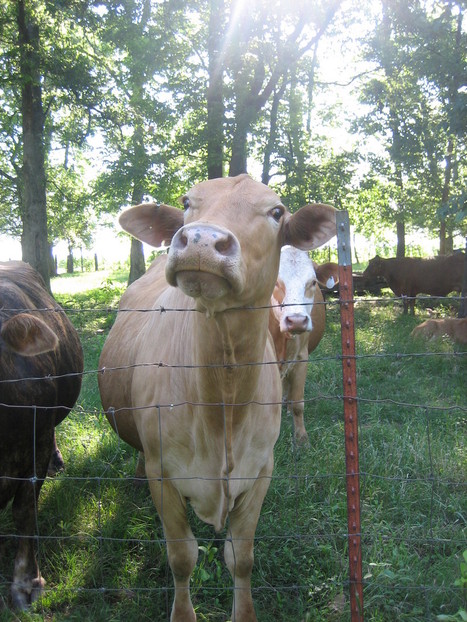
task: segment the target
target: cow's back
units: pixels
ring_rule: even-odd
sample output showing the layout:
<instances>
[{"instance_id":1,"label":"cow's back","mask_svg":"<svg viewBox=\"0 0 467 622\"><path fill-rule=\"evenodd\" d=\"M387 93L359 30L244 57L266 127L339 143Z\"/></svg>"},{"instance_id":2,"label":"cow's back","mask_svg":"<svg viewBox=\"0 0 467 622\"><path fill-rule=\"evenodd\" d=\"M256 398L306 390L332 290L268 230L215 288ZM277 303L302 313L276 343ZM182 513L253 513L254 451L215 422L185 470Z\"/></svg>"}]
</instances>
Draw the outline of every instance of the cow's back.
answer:
<instances>
[{"instance_id":1,"label":"cow's back","mask_svg":"<svg viewBox=\"0 0 467 622\"><path fill-rule=\"evenodd\" d=\"M381 259L381 268L380 275L384 277L393 291L398 296L403 295L412 297L421 294L436 296L444 296L454 291L461 292L464 266L464 255L461 251L451 254L428 259L415 257Z\"/></svg>"},{"instance_id":2,"label":"cow's back","mask_svg":"<svg viewBox=\"0 0 467 622\"><path fill-rule=\"evenodd\" d=\"M422 259L414 258L406 271L409 285L407 295L425 294L435 296L445 296L451 292L461 290L464 262L462 253L453 253L455 254L426 259ZM406 262L412 260L412 258L406 258Z\"/></svg>"}]
</instances>

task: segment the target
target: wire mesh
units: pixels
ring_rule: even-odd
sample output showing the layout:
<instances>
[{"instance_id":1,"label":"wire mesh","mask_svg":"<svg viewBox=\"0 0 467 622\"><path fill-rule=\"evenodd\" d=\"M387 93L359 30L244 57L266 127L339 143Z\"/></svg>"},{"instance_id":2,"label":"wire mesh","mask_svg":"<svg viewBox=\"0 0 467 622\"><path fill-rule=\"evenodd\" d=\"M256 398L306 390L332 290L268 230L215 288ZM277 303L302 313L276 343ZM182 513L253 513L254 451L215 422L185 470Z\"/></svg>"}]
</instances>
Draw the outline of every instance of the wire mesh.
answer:
<instances>
[{"instance_id":1,"label":"wire mesh","mask_svg":"<svg viewBox=\"0 0 467 622\"><path fill-rule=\"evenodd\" d=\"M466 527L465 426L467 409L465 388L466 352L446 341L418 351L410 341L402 352L399 338L395 350L387 338L406 329L412 319L394 320L399 300L391 298L355 298L358 394L359 475L361 483L361 543L365 618L377 620L433 620L444 613L453 617L464 604L461 585L456 585L459 559L467 546ZM95 393L99 368L88 363L84 374L91 396L83 399L57 430L60 445L67 448L65 472L45 482L38 505L35 536L40 569L48 581L43 598L33 607L43 618L70 619L87 609L90 619L99 619L113 611L114 619L124 619L137 606L141 619L169 619L173 590L165 549L165 539L144 480L136 477L137 455L110 430ZM350 620L345 456L342 412L345 399L341 385L342 350L337 352L339 301L327 300L328 330L334 338L328 348L311 355L305 400L306 420L311 446L298 448L294 440L292 421L284 411L281 434L276 447L276 466L256 531L253 593L260 620ZM192 581L193 600L200 620L226 620L233 589L222 559L223 537L197 521L189 510L198 537L199 559ZM8 611L14 549L19 537L14 530L9 511L0 513L0 597ZM358 342L363 327L374 321L376 329L370 344ZM385 330L374 314L392 312L384 321L399 324L392 333ZM70 314L114 313L112 309L69 310ZM97 337L84 331L81 340L88 343ZM434 304L438 301L427 297L416 304ZM457 299L450 297L444 302L455 305ZM433 383L440 387L433 398ZM425 393L431 397L427 402L420 398ZM177 314L185 311L163 309Z\"/></svg>"}]
</instances>

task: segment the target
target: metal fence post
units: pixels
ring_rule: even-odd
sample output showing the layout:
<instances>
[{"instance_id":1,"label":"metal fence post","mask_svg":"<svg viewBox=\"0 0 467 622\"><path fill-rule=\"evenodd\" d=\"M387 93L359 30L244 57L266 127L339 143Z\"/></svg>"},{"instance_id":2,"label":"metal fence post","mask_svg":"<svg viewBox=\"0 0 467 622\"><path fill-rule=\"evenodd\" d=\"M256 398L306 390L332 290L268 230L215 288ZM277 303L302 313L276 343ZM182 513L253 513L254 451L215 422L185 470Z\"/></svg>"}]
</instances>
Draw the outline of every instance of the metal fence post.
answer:
<instances>
[{"instance_id":1,"label":"metal fence post","mask_svg":"<svg viewBox=\"0 0 467 622\"><path fill-rule=\"evenodd\" d=\"M349 579L351 622L363 622L363 597L361 541L360 504L359 471L358 426L356 371L354 315L352 268L349 219L348 212L344 210L339 210L336 217L338 250L339 276L339 291L342 349L343 392L345 432L346 474L348 533Z\"/></svg>"}]
</instances>

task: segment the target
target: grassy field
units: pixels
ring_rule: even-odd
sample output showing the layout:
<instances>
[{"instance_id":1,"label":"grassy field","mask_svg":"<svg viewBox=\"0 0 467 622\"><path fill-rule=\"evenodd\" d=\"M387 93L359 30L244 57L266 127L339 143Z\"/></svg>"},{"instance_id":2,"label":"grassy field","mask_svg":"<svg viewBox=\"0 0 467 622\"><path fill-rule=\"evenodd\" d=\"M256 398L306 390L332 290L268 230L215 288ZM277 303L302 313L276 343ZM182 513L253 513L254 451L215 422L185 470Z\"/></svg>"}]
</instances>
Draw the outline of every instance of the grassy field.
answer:
<instances>
[{"instance_id":1,"label":"grassy field","mask_svg":"<svg viewBox=\"0 0 467 622\"><path fill-rule=\"evenodd\" d=\"M435 343L412 342L410 330L429 315L428 303L418 304L415 318L402 315L401 308L389 295L380 300L359 299L355 308L359 408L362 532L365 620L374 622L464 620L459 610L466 607L466 595L461 586L461 560L467 545L467 449L467 351L446 340ZM38 521L40 567L49 589L27 614L7 610L15 546L10 511L0 512L0 620L94 621L168 621L172 596L172 584L160 524L146 485L136 486L133 479L137 454L118 439L102 414L97 386L98 359L126 281L126 274L101 273L61 277L51 284L57 299L67 310L79 332L85 352L83 388L75 410L56 431L66 463L65 472L45 482L40 499ZM311 355L306 393L305 418L311 442L307 449L294 446L291 419L284 413L281 435L276 446L276 471L258 524L253 585L259 622L349 621L346 497L339 307L333 299L327 309L327 331L318 349ZM199 558L192 582L194 602L200 622L228 620L231 606L231 582L223 563L223 540L193 516L192 526L199 543ZM454 313L447 305L435 307L438 315Z\"/></svg>"}]
</instances>

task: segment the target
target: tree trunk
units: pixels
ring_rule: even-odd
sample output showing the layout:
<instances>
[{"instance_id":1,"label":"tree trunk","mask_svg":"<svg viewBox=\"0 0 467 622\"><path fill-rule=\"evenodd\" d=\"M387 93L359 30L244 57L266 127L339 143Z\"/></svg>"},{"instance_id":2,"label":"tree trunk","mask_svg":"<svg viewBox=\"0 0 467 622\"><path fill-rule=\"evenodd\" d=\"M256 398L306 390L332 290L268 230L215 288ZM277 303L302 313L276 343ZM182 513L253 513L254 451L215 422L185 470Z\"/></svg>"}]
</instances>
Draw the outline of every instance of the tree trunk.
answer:
<instances>
[{"instance_id":1,"label":"tree trunk","mask_svg":"<svg viewBox=\"0 0 467 622\"><path fill-rule=\"evenodd\" d=\"M23 150L22 182L23 196L23 210L22 214L23 228L21 241L22 247L22 258L39 272L50 292L49 246L47 236L46 185L44 159L44 114L42 105L41 80L39 45L40 39L38 26L33 20L28 12L25 0L17 0L17 19L19 39L21 82Z\"/></svg>"},{"instance_id":2,"label":"tree trunk","mask_svg":"<svg viewBox=\"0 0 467 622\"><path fill-rule=\"evenodd\" d=\"M439 235L439 254L441 255L445 255L446 253L446 224L445 220L441 220L440 224Z\"/></svg>"},{"instance_id":3,"label":"tree trunk","mask_svg":"<svg viewBox=\"0 0 467 622\"><path fill-rule=\"evenodd\" d=\"M138 115L135 115L134 128L133 134L131 139L133 151L133 155L131 162L133 187L131 201L131 205L137 205L142 203L144 195L147 190L146 183L146 176L149 169L149 157L147 153L144 140L145 130L142 120ZM132 238L131 242L130 261L130 269L128 285L140 278L145 272L145 262L143 250L143 245L139 240ZM136 72L131 79L129 87L132 93L132 100L137 110L144 99L145 91L145 78L144 73ZM144 0L139 25L139 31L142 37L151 16L151 0Z\"/></svg>"},{"instance_id":4,"label":"tree trunk","mask_svg":"<svg viewBox=\"0 0 467 622\"><path fill-rule=\"evenodd\" d=\"M306 130L307 134L311 134L311 115L313 108L313 100L315 84L315 76L317 61L317 55L319 39L315 43L313 50L312 62L309 70L308 77L307 93L308 99L307 103L306 126Z\"/></svg>"},{"instance_id":5,"label":"tree trunk","mask_svg":"<svg viewBox=\"0 0 467 622\"><path fill-rule=\"evenodd\" d=\"M446 254L452 254L454 249L454 239L451 231L447 234L446 239L445 247L446 251Z\"/></svg>"},{"instance_id":6,"label":"tree trunk","mask_svg":"<svg viewBox=\"0 0 467 622\"><path fill-rule=\"evenodd\" d=\"M53 247L49 243L49 253L48 257L49 265L49 273L50 277L55 277L58 275L57 268L57 259L55 255L54 257L53 251Z\"/></svg>"},{"instance_id":7,"label":"tree trunk","mask_svg":"<svg viewBox=\"0 0 467 622\"><path fill-rule=\"evenodd\" d=\"M141 241L132 237L131 239L130 262L130 270L128 284L129 285L142 276L146 271L143 245ZM132 199L132 205L137 205L141 203L144 195L142 182L140 183L135 183L133 188ZM138 140L138 133L136 130L134 138L135 144L139 144ZM145 150L140 144L139 148Z\"/></svg>"},{"instance_id":8,"label":"tree trunk","mask_svg":"<svg viewBox=\"0 0 467 622\"><path fill-rule=\"evenodd\" d=\"M397 247L396 254L397 258L403 258L405 255L405 223L403 219L404 209L404 203L403 192L404 188L403 175L403 139L401 133L401 120L397 103L393 98L389 98L387 105L389 109L389 114L388 121L391 134L391 143L389 147L389 154L394 167L394 182L397 189L397 196L395 199L397 207L397 211L395 215L395 219L397 239ZM390 45L385 45L382 49L382 56L381 61L384 72L389 84L392 84L397 78L394 72L395 69L394 58ZM389 0L382 0L382 37L387 42L391 41L394 27L391 19L390 10L391 4Z\"/></svg>"},{"instance_id":9,"label":"tree trunk","mask_svg":"<svg viewBox=\"0 0 467 622\"><path fill-rule=\"evenodd\" d=\"M131 240L130 263L130 271L129 275L128 286L142 276L146 272L144 255L143 244L140 240L132 237Z\"/></svg>"},{"instance_id":10,"label":"tree trunk","mask_svg":"<svg viewBox=\"0 0 467 622\"><path fill-rule=\"evenodd\" d=\"M275 92L271 106L270 119L268 139L266 144L263 158L262 173L262 183L268 185L271 177L270 173L271 163L271 156L273 152L277 136L277 118L280 99L285 89L285 81L283 81L283 88Z\"/></svg>"},{"instance_id":11,"label":"tree trunk","mask_svg":"<svg viewBox=\"0 0 467 622\"><path fill-rule=\"evenodd\" d=\"M66 264L67 268L66 269L68 274L73 274L74 272L74 265L73 250L71 246L69 248L69 254L67 255L67 259Z\"/></svg>"},{"instance_id":12,"label":"tree trunk","mask_svg":"<svg viewBox=\"0 0 467 622\"><path fill-rule=\"evenodd\" d=\"M247 144L247 138L250 127L249 119L247 121L247 114L243 106L237 104L236 125L232 142L232 150L229 169L229 176L236 176L243 173L247 173L247 157L248 153Z\"/></svg>"},{"instance_id":13,"label":"tree trunk","mask_svg":"<svg viewBox=\"0 0 467 622\"><path fill-rule=\"evenodd\" d=\"M261 55L257 56L253 67L244 61L249 54L250 38L256 27L253 16L253 7L245 6L245 24L235 20L227 27L233 33L232 38L238 37L236 46L231 48L231 56L228 60L233 74L235 109L234 131L229 171L229 175L233 176L247 172L248 142L248 135L260 112L264 107L281 80L285 80L291 66L295 64L304 53L317 43L326 30L338 8L339 3L337 2L324 12L316 34L307 43L302 36L303 30L308 22L308 13L299 11L293 28L282 41L277 40L276 57L269 65Z\"/></svg>"},{"instance_id":14,"label":"tree trunk","mask_svg":"<svg viewBox=\"0 0 467 622\"><path fill-rule=\"evenodd\" d=\"M467 317L467 238L466 236L465 247L464 266L463 281L461 295L462 296L459 310L458 315L459 318L463 318Z\"/></svg>"},{"instance_id":15,"label":"tree trunk","mask_svg":"<svg viewBox=\"0 0 467 622\"><path fill-rule=\"evenodd\" d=\"M442 208L448 203L451 191L451 183L453 171L453 161L454 141L451 136L448 141L447 150L445 159L444 180L441 201ZM451 234L447 232L446 220L443 218L440 223L440 232L439 236L440 246L439 255L444 255L449 253L449 237L453 238ZM451 240L451 250L452 248L452 238Z\"/></svg>"},{"instance_id":16,"label":"tree trunk","mask_svg":"<svg viewBox=\"0 0 467 622\"><path fill-rule=\"evenodd\" d=\"M210 7L208 46L209 66L209 79L207 93L207 166L209 179L223 177L223 135L224 113L223 90L223 59L222 50L223 40L224 0L211 0Z\"/></svg>"},{"instance_id":17,"label":"tree trunk","mask_svg":"<svg viewBox=\"0 0 467 622\"><path fill-rule=\"evenodd\" d=\"M397 241L397 249L396 254L397 258L401 258L405 257L405 223L402 221L396 221Z\"/></svg>"}]
</instances>

